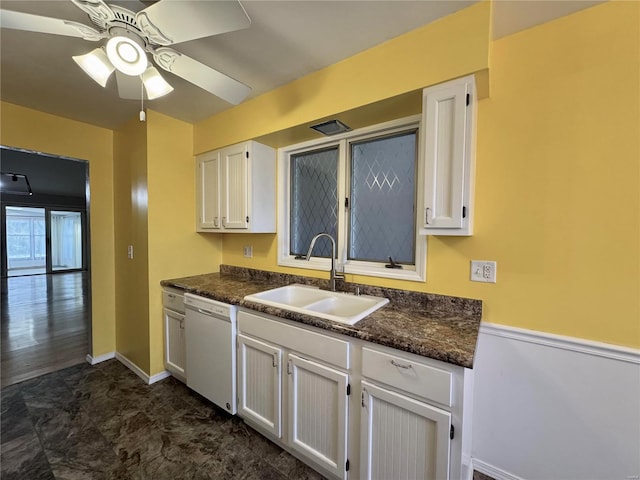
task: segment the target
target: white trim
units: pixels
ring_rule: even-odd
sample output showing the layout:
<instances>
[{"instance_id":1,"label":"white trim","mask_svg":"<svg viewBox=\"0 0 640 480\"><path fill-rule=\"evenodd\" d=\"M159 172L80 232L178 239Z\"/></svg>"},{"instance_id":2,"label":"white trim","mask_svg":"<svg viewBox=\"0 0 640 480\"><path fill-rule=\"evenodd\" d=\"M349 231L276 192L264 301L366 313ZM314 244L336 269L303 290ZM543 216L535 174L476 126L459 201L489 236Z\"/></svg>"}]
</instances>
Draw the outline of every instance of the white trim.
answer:
<instances>
[{"instance_id":1,"label":"white trim","mask_svg":"<svg viewBox=\"0 0 640 480\"><path fill-rule=\"evenodd\" d=\"M483 474L487 475L491 477L495 480L524 480L520 477L516 476L482 461L475 458L472 458L472 467L471 471L475 470Z\"/></svg>"},{"instance_id":2,"label":"white trim","mask_svg":"<svg viewBox=\"0 0 640 480\"><path fill-rule=\"evenodd\" d=\"M171 372L167 371L168 370L164 370L161 372L156 374L149 377L149 384L152 384L169 377L172 376Z\"/></svg>"},{"instance_id":3,"label":"white trim","mask_svg":"<svg viewBox=\"0 0 640 480\"><path fill-rule=\"evenodd\" d=\"M640 350L606 343L536 331L496 324L482 322L480 328L480 333L500 337L571 351L635 364L640 364Z\"/></svg>"},{"instance_id":4,"label":"white trim","mask_svg":"<svg viewBox=\"0 0 640 480\"><path fill-rule=\"evenodd\" d=\"M102 362L115 358L115 352L110 352L105 354L94 357L92 355L88 354L86 356L86 361L91 365L95 365Z\"/></svg>"},{"instance_id":5,"label":"white trim","mask_svg":"<svg viewBox=\"0 0 640 480\"><path fill-rule=\"evenodd\" d=\"M398 133L411 128L417 129L416 141L419 142L421 126L421 115L418 114L347 132L327 138L316 139L278 149L278 183L284 187L278 189L277 200L278 211L277 246L277 262L279 266L329 271L331 260L323 258L311 258L308 262L295 259L289 252L290 240L289 218L290 206L289 199L290 183L289 160L290 156L299 152L328 148L335 146L339 147L338 170L338 198L346 197L348 151L350 143L389 134ZM336 271L350 274L422 282L426 281L426 256L427 246L426 239L419 233L419 225L415 225L415 267L396 270L384 268L382 263L355 261L347 261L347 214L339 213L336 239L337 255ZM418 154L416 161L416 170L418 172L422 154ZM415 188L420 191L421 187L418 183Z\"/></svg>"},{"instance_id":6,"label":"white trim","mask_svg":"<svg viewBox=\"0 0 640 480\"><path fill-rule=\"evenodd\" d=\"M115 358L132 371L137 375L147 384L151 384L170 376L170 372L164 371L155 375L151 376L147 375L142 369L129 359L125 356L118 352L115 352Z\"/></svg>"}]
</instances>

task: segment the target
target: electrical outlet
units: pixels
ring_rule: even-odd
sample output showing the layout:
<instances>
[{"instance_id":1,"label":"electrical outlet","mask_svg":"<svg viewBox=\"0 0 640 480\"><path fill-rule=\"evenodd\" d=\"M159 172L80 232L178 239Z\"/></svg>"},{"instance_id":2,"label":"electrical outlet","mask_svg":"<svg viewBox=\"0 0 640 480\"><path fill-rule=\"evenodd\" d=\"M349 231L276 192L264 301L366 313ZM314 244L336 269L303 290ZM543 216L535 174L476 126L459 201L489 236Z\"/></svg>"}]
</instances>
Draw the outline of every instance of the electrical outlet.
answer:
<instances>
[{"instance_id":1,"label":"electrical outlet","mask_svg":"<svg viewBox=\"0 0 640 480\"><path fill-rule=\"evenodd\" d=\"M490 283L496 283L496 275L497 265L495 261L485 261L471 260L471 273L470 277L471 281Z\"/></svg>"},{"instance_id":2,"label":"electrical outlet","mask_svg":"<svg viewBox=\"0 0 640 480\"><path fill-rule=\"evenodd\" d=\"M243 250L244 257L251 258L252 258L253 254L252 253L252 246L245 246L244 245Z\"/></svg>"},{"instance_id":3,"label":"electrical outlet","mask_svg":"<svg viewBox=\"0 0 640 480\"><path fill-rule=\"evenodd\" d=\"M133 259L134 257L133 249L133 245L128 245L127 251L127 255L128 259Z\"/></svg>"}]
</instances>

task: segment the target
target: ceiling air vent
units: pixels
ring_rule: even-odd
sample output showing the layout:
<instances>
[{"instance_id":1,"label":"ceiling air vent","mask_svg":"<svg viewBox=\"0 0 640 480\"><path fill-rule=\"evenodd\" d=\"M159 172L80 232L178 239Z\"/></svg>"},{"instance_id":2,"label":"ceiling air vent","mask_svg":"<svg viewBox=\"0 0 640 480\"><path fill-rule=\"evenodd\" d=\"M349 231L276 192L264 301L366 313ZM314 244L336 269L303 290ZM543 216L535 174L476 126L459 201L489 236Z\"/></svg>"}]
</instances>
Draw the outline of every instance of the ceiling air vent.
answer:
<instances>
[{"instance_id":1,"label":"ceiling air vent","mask_svg":"<svg viewBox=\"0 0 640 480\"><path fill-rule=\"evenodd\" d=\"M330 136L350 131L351 128L338 120L332 120L325 122L309 127L325 135Z\"/></svg>"}]
</instances>

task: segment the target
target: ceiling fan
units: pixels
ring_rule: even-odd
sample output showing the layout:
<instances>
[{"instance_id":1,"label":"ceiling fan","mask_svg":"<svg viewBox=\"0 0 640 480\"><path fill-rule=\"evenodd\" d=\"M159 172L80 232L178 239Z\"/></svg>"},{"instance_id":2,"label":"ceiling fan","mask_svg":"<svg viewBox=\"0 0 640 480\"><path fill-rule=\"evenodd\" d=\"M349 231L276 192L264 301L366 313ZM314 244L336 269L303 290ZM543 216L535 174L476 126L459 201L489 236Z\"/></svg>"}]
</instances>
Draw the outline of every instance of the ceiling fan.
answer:
<instances>
[{"instance_id":1,"label":"ceiling fan","mask_svg":"<svg viewBox=\"0 0 640 480\"><path fill-rule=\"evenodd\" d=\"M72 21L1 9L0 14L0 27L5 28L78 37L91 41L100 42L107 39L105 44L84 55L71 57L93 80L104 87L115 70L119 96L126 99L154 99L170 93L173 89L148 59L148 53L158 66L233 104L241 103L250 93L250 87L204 64L169 47L175 44L249 27L251 22L245 10L238 0L208 1L192 1L160 0L136 13L118 5L110 5L101 0L71 0L71 2L87 14L93 26Z\"/></svg>"}]
</instances>

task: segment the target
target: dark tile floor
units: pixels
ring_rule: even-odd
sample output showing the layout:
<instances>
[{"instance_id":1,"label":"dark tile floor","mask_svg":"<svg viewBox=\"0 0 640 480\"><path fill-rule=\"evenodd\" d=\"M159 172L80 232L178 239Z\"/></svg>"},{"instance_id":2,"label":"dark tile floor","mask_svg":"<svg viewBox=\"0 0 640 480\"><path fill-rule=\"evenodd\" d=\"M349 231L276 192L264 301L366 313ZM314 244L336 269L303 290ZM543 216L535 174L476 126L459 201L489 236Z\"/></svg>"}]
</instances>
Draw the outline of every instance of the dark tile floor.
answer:
<instances>
[{"instance_id":1,"label":"dark tile floor","mask_svg":"<svg viewBox=\"0 0 640 480\"><path fill-rule=\"evenodd\" d=\"M173 378L169 378L149 386L115 359L92 367L85 363L6 387L1 392L0 459L0 479L5 480L75 479L106 480L184 480L225 479L306 480L323 479L320 475L248 427L237 417L230 416ZM476 472L473 480L493 480Z\"/></svg>"},{"instance_id":2,"label":"dark tile floor","mask_svg":"<svg viewBox=\"0 0 640 480\"><path fill-rule=\"evenodd\" d=\"M92 367L87 364L82 364L4 388L1 393L1 442L0 475L2 480L77 479L288 479L321 479L320 475L248 427L237 417L233 417L220 410L173 378L168 378L149 387L115 359Z\"/></svg>"}]
</instances>

